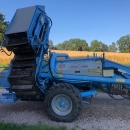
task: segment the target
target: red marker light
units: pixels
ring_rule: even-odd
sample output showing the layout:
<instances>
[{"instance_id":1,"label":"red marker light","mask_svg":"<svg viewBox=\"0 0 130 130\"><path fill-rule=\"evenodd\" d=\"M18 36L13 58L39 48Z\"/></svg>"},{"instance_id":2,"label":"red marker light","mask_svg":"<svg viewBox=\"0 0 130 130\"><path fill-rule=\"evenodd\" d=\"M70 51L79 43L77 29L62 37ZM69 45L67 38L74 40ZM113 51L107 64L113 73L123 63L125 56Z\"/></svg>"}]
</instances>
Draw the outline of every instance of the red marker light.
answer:
<instances>
[{"instance_id":1,"label":"red marker light","mask_svg":"<svg viewBox=\"0 0 130 130\"><path fill-rule=\"evenodd\" d=\"M59 68L64 68L65 66L65 64L61 64L60 63Z\"/></svg>"}]
</instances>

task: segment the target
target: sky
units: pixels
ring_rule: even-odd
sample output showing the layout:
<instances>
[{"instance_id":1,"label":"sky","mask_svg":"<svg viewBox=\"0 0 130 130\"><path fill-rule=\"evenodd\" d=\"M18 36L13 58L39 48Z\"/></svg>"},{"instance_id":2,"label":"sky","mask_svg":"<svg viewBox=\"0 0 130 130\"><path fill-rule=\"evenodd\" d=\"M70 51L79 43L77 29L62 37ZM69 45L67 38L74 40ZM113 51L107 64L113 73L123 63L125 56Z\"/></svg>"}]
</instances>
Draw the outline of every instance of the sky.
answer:
<instances>
[{"instance_id":1,"label":"sky","mask_svg":"<svg viewBox=\"0 0 130 130\"><path fill-rule=\"evenodd\" d=\"M16 9L30 6L39 5L44 5L47 15L52 19L53 23L53 25L50 32L49 39L51 39L52 40L54 45L64 42L66 40L72 39L74 38L78 38L86 40L89 46L92 40L97 40L109 45L113 42L115 42L120 39L119 38L128 34L130 34L130 0L1 0L0 3L0 12L1 12L5 15L6 19L6 20L10 22L16 10Z\"/></svg>"}]
</instances>

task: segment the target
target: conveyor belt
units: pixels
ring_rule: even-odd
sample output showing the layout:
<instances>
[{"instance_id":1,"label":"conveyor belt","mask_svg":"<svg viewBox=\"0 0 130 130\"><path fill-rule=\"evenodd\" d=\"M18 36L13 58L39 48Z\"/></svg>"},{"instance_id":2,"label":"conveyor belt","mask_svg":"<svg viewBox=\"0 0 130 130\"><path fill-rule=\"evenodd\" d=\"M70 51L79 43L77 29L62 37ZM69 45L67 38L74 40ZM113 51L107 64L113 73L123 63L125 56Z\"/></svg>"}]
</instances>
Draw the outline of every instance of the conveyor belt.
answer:
<instances>
[{"instance_id":1,"label":"conveyor belt","mask_svg":"<svg viewBox=\"0 0 130 130\"><path fill-rule=\"evenodd\" d=\"M35 53L32 48L31 45L28 44L30 43L26 43L26 47L25 45L24 47L15 43L16 44L11 44L7 45L8 50L13 51L15 55L15 56L12 62L12 66L9 77L8 78L9 82L11 85L11 90L15 91L18 98L19 97L24 100L29 100L34 99L40 96L43 96L39 90L36 86L35 80L36 62L36 58L38 54L35 54Z\"/></svg>"}]
</instances>

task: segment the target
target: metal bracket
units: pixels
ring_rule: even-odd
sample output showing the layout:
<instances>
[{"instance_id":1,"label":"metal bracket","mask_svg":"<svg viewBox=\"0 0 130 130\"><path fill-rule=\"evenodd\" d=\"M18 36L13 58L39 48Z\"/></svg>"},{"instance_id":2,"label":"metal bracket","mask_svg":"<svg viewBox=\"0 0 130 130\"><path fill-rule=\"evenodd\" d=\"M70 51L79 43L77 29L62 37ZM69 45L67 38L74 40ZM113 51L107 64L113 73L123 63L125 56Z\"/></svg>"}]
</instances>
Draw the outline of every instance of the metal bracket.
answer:
<instances>
[{"instance_id":1,"label":"metal bracket","mask_svg":"<svg viewBox=\"0 0 130 130\"><path fill-rule=\"evenodd\" d=\"M16 94L13 92L11 93L3 93L1 98L0 99L0 103L10 103L14 102L18 100L18 98L16 98Z\"/></svg>"}]
</instances>

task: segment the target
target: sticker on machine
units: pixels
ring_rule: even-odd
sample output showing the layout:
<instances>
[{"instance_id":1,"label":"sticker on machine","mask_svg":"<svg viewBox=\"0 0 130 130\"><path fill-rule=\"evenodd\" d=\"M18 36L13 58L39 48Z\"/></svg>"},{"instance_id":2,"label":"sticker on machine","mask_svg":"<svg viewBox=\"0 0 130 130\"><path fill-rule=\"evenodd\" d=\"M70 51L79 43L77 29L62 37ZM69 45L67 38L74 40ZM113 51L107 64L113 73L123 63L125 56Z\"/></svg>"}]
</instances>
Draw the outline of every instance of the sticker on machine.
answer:
<instances>
[{"instance_id":1,"label":"sticker on machine","mask_svg":"<svg viewBox=\"0 0 130 130\"><path fill-rule=\"evenodd\" d=\"M88 69L88 72L95 72L95 69Z\"/></svg>"},{"instance_id":2,"label":"sticker on machine","mask_svg":"<svg viewBox=\"0 0 130 130\"><path fill-rule=\"evenodd\" d=\"M62 70L56 70L57 73L62 73Z\"/></svg>"},{"instance_id":3,"label":"sticker on machine","mask_svg":"<svg viewBox=\"0 0 130 130\"><path fill-rule=\"evenodd\" d=\"M89 72L101 73L103 71L100 69L88 69L88 73Z\"/></svg>"},{"instance_id":4,"label":"sticker on machine","mask_svg":"<svg viewBox=\"0 0 130 130\"><path fill-rule=\"evenodd\" d=\"M125 79L116 78L116 82L125 82Z\"/></svg>"}]
</instances>

